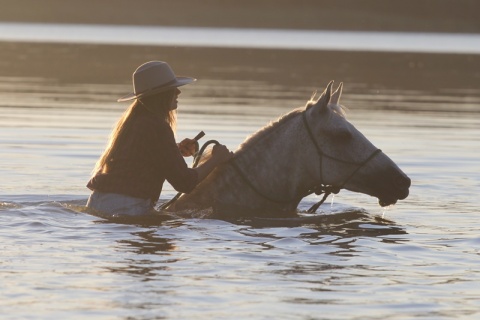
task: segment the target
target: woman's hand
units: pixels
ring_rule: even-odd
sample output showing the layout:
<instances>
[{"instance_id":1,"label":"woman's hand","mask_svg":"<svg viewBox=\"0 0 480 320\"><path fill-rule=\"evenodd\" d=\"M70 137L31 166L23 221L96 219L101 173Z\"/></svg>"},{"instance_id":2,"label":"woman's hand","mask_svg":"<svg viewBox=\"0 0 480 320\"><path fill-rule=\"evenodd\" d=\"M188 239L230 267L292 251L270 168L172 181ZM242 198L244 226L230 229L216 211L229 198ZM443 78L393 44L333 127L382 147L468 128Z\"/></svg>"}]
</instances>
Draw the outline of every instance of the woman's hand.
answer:
<instances>
[{"instance_id":1,"label":"woman's hand","mask_svg":"<svg viewBox=\"0 0 480 320\"><path fill-rule=\"evenodd\" d=\"M199 147L197 141L193 139L186 138L179 143L178 142L178 147L182 155L182 156L187 157L192 156L197 152Z\"/></svg>"}]
</instances>

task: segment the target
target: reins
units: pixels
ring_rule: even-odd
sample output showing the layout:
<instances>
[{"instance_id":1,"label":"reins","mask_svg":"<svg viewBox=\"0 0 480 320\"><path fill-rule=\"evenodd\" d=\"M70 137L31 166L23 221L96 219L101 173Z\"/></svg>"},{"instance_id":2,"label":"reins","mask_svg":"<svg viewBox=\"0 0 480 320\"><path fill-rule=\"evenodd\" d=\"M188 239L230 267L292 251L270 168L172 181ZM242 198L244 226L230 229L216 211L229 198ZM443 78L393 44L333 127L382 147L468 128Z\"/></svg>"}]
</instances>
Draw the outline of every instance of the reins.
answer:
<instances>
[{"instance_id":1,"label":"reins","mask_svg":"<svg viewBox=\"0 0 480 320\"><path fill-rule=\"evenodd\" d=\"M196 152L194 157L194 161L192 165L192 169L197 167L200 160L207 147L212 144L219 145L220 143L216 140L208 140L208 141L204 143L200 149ZM182 192L178 192L173 198L163 204L159 207L160 211L165 209L172 204L177 201L179 197L183 194Z\"/></svg>"},{"instance_id":2,"label":"reins","mask_svg":"<svg viewBox=\"0 0 480 320\"><path fill-rule=\"evenodd\" d=\"M272 202L280 203L281 204L290 203L294 200L283 200L275 199L261 192L246 176L241 170L237 164L233 161L230 161L229 164L234 168L237 173L252 190L265 199L266 199Z\"/></svg>"}]
</instances>

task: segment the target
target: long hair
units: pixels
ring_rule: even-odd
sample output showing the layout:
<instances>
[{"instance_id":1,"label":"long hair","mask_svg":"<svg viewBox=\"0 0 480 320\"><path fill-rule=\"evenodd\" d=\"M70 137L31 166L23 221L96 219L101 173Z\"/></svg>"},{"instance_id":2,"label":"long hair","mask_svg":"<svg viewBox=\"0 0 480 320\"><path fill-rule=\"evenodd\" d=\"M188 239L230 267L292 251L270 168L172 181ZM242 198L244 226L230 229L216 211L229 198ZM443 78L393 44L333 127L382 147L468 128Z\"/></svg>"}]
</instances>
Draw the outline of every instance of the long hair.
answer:
<instances>
[{"instance_id":1,"label":"long hair","mask_svg":"<svg viewBox=\"0 0 480 320\"><path fill-rule=\"evenodd\" d=\"M93 176L99 173L105 173L109 172L109 164L114 158L119 145L121 145L135 123L134 119L138 116L141 107L149 112L164 119L166 123L168 123L174 132L176 131L176 110L172 110L171 107L172 102L176 89L172 89L158 94L135 100L123 114L114 127L110 135L108 144L95 166L92 172Z\"/></svg>"}]
</instances>

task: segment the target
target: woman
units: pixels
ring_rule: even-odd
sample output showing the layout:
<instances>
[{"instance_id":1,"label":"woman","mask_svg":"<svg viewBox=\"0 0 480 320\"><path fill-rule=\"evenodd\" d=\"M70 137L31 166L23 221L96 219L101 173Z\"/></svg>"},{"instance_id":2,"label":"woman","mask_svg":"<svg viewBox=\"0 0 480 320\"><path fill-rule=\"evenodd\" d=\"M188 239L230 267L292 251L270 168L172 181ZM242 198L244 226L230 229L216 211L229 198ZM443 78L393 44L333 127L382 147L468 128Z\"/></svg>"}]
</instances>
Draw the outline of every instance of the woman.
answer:
<instances>
[{"instance_id":1,"label":"woman","mask_svg":"<svg viewBox=\"0 0 480 320\"><path fill-rule=\"evenodd\" d=\"M195 140L185 139L177 146L174 136L177 102L180 91L178 87L196 81L196 79L184 77L176 77L169 65L160 61L151 61L140 66L133 74L133 82L134 92L118 100L123 101L135 100L117 123L112 133L106 149L96 164L91 179L86 186L93 191L86 206L101 214L116 215L141 215L150 213L158 200L166 179L178 192L188 193L218 165L230 159L233 154L223 145L213 146L212 157L201 165L193 169L188 167L182 156L193 155L197 146Z\"/></svg>"}]
</instances>

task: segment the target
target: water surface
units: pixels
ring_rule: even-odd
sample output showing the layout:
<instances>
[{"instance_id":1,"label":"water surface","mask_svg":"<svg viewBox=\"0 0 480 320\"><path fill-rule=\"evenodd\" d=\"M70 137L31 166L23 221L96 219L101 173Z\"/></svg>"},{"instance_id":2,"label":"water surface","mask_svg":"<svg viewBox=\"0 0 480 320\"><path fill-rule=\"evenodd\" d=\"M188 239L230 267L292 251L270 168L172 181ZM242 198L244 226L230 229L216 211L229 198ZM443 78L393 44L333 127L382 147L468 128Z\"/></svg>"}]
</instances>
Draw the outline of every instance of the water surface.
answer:
<instances>
[{"instance_id":1,"label":"water surface","mask_svg":"<svg viewBox=\"0 0 480 320\"><path fill-rule=\"evenodd\" d=\"M95 319L364 319L474 319L480 315L479 265L480 251L478 194L480 190L480 92L474 84L468 86L451 76L461 70L459 57L441 57L455 64L404 70L409 76L379 83L384 74L391 74L391 69L370 66L370 74L359 72L340 55L331 63L342 67L334 70L319 66L321 59L300 53L236 51L238 55L249 56L248 64L232 55L207 56L201 49L188 49L197 62L188 66L193 75L201 75L199 82L184 89L180 101L178 138L193 137L200 129L234 149L250 134L278 116L304 103L314 89L324 89L323 76L305 71L316 67L345 81L343 102L349 108L348 119L389 156L413 179L410 196L385 212L372 197L344 191L325 203L312 218L301 212L320 199L315 196L306 197L299 206L301 220L247 221L235 223L217 220L177 219L166 221L108 221L84 213L83 207L89 194L85 186L94 163L104 147L111 127L127 106L112 101L131 90L129 84L114 77L64 81L63 72L50 66L50 59L62 64L66 57L56 53L43 58L44 70L27 58L32 76L4 66L4 76L0 78L0 173L0 237L2 245L0 307L4 319L90 318ZM123 47L89 47L98 59L109 49L126 60L98 66L98 74L124 68L123 63L133 64L160 54L155 48L139 48L127 59ZM376 66L394 65L405 57L381 56ZM160 200L170 199L176 192L167 184ZM62 52L83 53L84 47L65 46ZM172 61L179 66L189 64L179 52ZM44 47L32 45L26 52L43 52ZM278 61L289 61L297 69L287 69ZM435 61L439 56L422 56L423 61ZM477 69L463 74L474 79ZM271 65L258 65L271 56ZM475 56L465 56L465 61L477 61ZM423 84L425 78L438 80ZM78 64L84 60L71 57Z\"/></svg>"}]
</instances>

